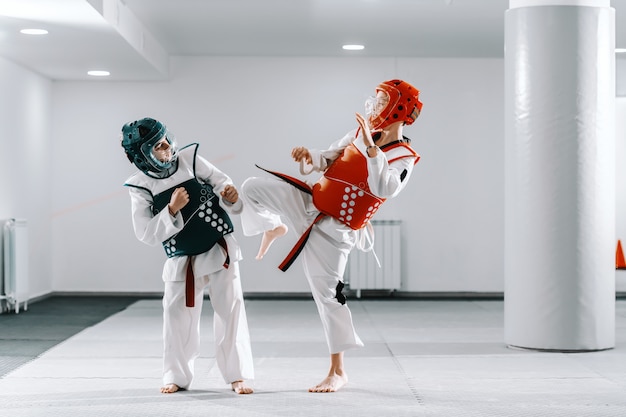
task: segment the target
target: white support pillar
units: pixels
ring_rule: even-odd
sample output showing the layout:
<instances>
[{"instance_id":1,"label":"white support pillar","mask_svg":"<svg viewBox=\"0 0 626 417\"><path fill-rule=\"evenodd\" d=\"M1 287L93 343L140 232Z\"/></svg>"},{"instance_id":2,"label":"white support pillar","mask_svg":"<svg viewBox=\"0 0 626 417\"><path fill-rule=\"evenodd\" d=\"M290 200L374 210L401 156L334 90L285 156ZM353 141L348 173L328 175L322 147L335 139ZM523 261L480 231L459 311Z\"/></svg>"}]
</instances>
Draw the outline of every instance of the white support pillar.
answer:
<instances>
[{"instance_id":1,"label":"white support pillar","mask_svg":"<svg viewBox=\"0 0 626 417\"><path fill-rule=\"evenodd\" d=\"M609 0L510 0L505 20L505 343L510 346L542 350L567 351L592 351L612 348L615 344L615 116L615 15Z\"/></svg>"}]
</instances>

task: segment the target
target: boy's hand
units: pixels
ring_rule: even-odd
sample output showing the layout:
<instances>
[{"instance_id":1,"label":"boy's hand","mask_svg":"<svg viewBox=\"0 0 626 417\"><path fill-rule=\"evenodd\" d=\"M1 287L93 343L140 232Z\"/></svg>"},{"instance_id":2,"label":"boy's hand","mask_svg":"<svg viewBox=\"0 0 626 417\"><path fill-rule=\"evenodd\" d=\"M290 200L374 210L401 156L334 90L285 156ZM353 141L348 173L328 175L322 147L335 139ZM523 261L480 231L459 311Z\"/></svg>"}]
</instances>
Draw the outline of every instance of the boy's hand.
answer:
<instances>
[{"instance_id":1,"label":"boy's hand","mask_svg":"<svg viewBox=\"0 0 626 417\"><path fill-rule=\"evenodd\" d=\"M363 142L366 147L375 145L373 140L372 137L371 131L368 123L361 114L357 113L355 115L357 121L361 128L362 132L362 134Z\"/></svg>"},{"instance_id":2,"label":"boy's hand","mask_svg":"<svg viewBox=\"0 0 626 417\"><path fill-rule=\"evenodd\" d=\"M307 164L312 164L312 158L310 153L308 149L304 147L295 147L297 148L293 148L291 155L296 162L300 162L304 159Z\"/></svg>"},{"instance_id":3,"label":"boy's hand","mask_svg":"<svg viewBox=\"0 0 626 417\"><path fill-rule=\"evenodd\" d=\"M236 203L238 200L238 192L236 188L232 185L227 185L221 193L220 193L224 200L232 204Z\"/></svg>"},{"instance_id":4,"label":"boy's hand","mask_svg":"<svg viewBox=\"0 0 626 417\"><path fill-rule=\"evenodd\" d=\"M172 194L168 207L171 215L175 216L178 212L178 211L184 207L189 203L190 199L188 193L184 187L176 188Z\"/></svg>"}]
</instances>

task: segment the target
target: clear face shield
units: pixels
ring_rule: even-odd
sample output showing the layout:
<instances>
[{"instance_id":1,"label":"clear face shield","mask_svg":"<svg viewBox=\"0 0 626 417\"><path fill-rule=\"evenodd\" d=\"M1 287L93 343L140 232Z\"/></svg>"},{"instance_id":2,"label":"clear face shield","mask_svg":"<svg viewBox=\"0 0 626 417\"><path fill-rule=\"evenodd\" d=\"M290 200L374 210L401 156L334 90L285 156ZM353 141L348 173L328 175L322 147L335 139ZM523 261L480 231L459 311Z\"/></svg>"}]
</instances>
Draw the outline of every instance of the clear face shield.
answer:
<instances>
[{"instance_id":1,"label":"clear face shield","mask_svg":"<svg viewBox=\"0 0 626 417\"><path fill-rule=\"evenodd\" d=\"M173 138L169 134L157 139L148 141L141 146L141 151L150 165L151 165L159 172L165 171L171 168L177 157L177 145Z\"/></svg>"},{"instance_id":2,"label":"clear face shield","mask_svg":"<svg viewBox=\"0 0 626 417\"><path fill-rule=\"evenodd\" d=\"M390 98L388 94L384 91L378 90L376 96L371 96L366 99L365 104L365 109L366 117L372 126L372 120L379 116L387 106L389 104Z\"/></svg>"}]
</instances>

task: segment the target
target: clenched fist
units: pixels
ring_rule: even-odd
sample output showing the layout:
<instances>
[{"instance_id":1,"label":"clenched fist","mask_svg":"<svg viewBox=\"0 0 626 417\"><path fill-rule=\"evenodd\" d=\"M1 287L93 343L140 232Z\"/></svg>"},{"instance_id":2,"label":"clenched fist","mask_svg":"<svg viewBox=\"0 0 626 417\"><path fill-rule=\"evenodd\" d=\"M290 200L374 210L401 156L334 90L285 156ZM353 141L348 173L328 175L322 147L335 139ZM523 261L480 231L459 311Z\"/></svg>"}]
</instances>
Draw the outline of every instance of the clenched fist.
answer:
<instances>
[{"instance_id":1,"label":"clenched fist","mask_svg":"<svg viewBox=\"0 0 626 417\"><path fill-rule=\"evenodd\" d=\"M181 208L185 207L189 203L190 199L188 193L184 187L176 188L172 194L170 201L168 205L169 210L171 215L176 215Z\"/></svg>"},{"instance_id":2,"label":"clenched fist","mask_svg":"<svg viewBox=\"0 0 626 417\"><path fill-rule=\"evenodd\" d=\"M304 147L297 147L292 149L291 155L293 159L297 162L301 162L303 159L307 164L312 164L312 158L310 153L308 149Z\"/></svg>"},{"instance_id":3,"label":"clenched fist","mask_svg":"<svg viewBox=\"0 0 626 417\"><path fill-rule=\"evenodd\" d=\"M236 203L238 200L238 192L236 188L232 185L227 185L221 193L220 193L224 200L232 204Z\"/></svg>"}]
</instances>

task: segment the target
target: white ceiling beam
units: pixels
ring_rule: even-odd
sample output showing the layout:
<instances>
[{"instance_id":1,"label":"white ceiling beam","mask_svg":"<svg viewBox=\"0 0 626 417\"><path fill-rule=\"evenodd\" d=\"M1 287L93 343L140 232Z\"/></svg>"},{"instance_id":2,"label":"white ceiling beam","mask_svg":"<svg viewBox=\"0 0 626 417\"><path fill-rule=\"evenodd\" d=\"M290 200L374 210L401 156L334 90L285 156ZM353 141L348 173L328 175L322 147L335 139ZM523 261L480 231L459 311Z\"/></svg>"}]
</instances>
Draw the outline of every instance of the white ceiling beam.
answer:
<instances>
[{"instance_id":1,"label":"white ceiling beam","mask_svg":"<svg viewBox=\"0 0 626 417\"><path fill-rule=\"evenodd\" d=\"M169 75L169 56L167 52L159 43L132 11L126 6L122 0L87 0L105 19L126 41L132 47L148 62L158 71L165 76Z\"/></svg>"}]
</instances>

